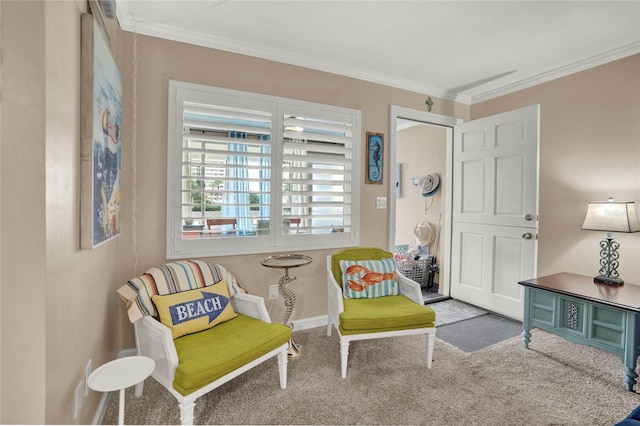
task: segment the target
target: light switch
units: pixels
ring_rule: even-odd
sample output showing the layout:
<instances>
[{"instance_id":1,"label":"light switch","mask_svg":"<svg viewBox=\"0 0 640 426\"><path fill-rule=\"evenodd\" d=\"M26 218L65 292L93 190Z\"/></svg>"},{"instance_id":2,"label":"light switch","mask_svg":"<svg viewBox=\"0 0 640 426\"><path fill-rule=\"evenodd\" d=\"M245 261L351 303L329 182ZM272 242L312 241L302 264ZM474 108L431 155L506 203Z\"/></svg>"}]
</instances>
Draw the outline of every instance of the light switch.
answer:
<instances>
[{"instance_id":1,"label":"light switch","mask_svg":"<svg viewBox=\"0 0 640 426\"><path fill-rule=\"evenodd\" d=\"M376 209L386 209L387 207L387 197L382 196L378 196L376 200Z\"/></svg>"}]
</instances>

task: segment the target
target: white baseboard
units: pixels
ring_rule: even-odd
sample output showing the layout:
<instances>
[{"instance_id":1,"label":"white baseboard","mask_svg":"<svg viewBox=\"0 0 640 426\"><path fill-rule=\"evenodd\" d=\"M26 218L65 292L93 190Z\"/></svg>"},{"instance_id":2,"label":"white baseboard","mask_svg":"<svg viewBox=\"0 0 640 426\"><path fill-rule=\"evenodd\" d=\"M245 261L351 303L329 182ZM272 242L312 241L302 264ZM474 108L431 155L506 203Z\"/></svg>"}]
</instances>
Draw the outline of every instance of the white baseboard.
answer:
<instances>
[{"instance_id":1,"label":"white baseboard","mask_svg":"<svg viewBox=\"0 0 640 426\"><path fill-rule=\"evenodd\" d=\"M138 353L136 348L130 348L128 349L123 350L118 354L117 358L120 358L132 356L136 356Z\"/></svg>"},{"instance_id":2,"label":"white baseboard","mask_svg":"<svg viewBox=\"0 0 640 426\"><path fill-rule=\"evenodd\" d=\"M306 330L308 329L315 328L327 325L328 321L328 315L323 315L315 317L303 319L293 321L293 330L296 331Z\"/></svg>"},{"instance_id":3,"label":"white baseboard","mask_svg":"<svg viewBox=\"0 0 640 426\"><path fill-rule=\"evenodd\" d=\"M105 392L103 394L91 424L94 425L101 425L104 419L110 396L111 392Z\"/></svg>"}]
</instances>

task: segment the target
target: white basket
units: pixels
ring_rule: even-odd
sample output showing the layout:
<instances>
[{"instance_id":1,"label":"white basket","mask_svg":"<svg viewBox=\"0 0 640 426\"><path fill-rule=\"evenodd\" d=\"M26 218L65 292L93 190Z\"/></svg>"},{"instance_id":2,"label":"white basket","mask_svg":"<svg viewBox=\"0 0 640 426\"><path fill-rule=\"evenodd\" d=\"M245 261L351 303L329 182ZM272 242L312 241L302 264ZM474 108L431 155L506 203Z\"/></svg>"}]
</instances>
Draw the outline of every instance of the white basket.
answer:
<instances>
[{"instance_id":1,"label":"white basket","mask_svg":"<svg viewBox=\"0 0 640 426\"><path fill-rule=\"evenodd\" d=\"M427 270L431 263L432 259L430 258L416 260L400 259L396 260L397 267L399 272L403 275L418 283L422 286L426 285L426 282L428 277Z\"/></svg>"}]
</instances>

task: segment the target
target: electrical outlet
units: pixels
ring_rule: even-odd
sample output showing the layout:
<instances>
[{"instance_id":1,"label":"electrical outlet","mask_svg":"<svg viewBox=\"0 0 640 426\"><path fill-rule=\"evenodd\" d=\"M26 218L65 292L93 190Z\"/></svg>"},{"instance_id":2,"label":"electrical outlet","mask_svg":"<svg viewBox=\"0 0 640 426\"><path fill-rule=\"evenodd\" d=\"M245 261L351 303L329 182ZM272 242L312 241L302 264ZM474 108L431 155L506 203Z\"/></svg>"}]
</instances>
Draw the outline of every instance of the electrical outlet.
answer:
<instances>
[{"instance_id":1,"label":"electrical outlet","mask_svg":"<svg viewBox=\"0 0 640 426\"><path fill-rule=\"evenodd\" d=\"M84 396L88 396L89 388L88 383L89 377L92 371L92 359L90 359L87 364L85 368L84 392Z\"/></svg>"},{"instance_id":2,"label":"electrical outlet","mask_svg":"<svg viewBox=\"0 0 640 426\"><path fill-rule=\"evenodd\" d=\"M278 299L278 285L270 285L269 288L269 300L274 300Z\"/></svg>"},{"instance_id":3,"label":"electrical outlet","mask_svg":"<svg viewBox=\"0 0 640 426\"><path fill-rule=\"evenodd\" d=\"M83 381L80 381L77 386L75 390L74 407L74 414L73 419L78 418L81 412L84 394L84 386Z\"/></svg>"}]
</instances>

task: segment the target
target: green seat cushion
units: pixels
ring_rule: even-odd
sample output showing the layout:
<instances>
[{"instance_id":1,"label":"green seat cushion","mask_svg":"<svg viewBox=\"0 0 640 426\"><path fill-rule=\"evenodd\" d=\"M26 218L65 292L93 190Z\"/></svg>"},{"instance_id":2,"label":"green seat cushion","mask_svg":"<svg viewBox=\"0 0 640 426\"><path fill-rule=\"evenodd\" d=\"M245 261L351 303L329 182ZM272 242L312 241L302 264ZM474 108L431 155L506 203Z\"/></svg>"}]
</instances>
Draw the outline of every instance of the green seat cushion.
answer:
<instances>
[{"instance_id":1,"label":"green seat cushion","mask_svg":"<svg viewBox=\"0 0 640 426\"><path fill-rule=\"evenodd\" d=\"M174 340L179 362L175 375L173 387L181 394L186 396L289 341L291 334L290 328L282 324L273 324L264 322L239 313L235 318L200 332L183 336Z\"/></svg>"},{"instance_id":2,"label":"green seat cushion","mask_svg":"<svg viewBox=\"0 0 640 426\"><path fill-rule=\"evenodd\" d=\"M343 299L344 305L344 311L339 317L341 333L345 335L410 329L430 327L434 327L436 316L435 312L429 307L415 303L404 295L397 295L366 299Z\"/></svg>"}]
</instances>

